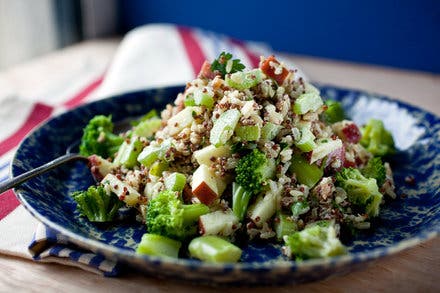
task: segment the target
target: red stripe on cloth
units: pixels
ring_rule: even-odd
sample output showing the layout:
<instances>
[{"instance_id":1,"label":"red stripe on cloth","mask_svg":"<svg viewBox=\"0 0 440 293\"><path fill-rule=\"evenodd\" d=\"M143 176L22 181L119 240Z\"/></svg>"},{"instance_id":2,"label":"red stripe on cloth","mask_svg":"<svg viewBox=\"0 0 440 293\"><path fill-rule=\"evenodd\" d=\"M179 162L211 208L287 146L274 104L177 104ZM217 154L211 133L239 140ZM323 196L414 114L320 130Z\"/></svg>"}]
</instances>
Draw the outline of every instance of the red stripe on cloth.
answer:
<instances>
[{"instance_id":1,"label":"red stripe on cloth","mask_svg":"<svg viewBox=\"0 0 440 293\"><path fill-rule=\"evenodd\" d=\"M5 217L17 207L18 207L20 203L19 202L14 193L12 190L9 190L0 195L0 220L1 220Z\"/></svg>"},{"instance_id":2,"label":"red stripe on cloth","mask_svg":"<svg viewBox=\"0 0 440 293\"><path fill-rule=\"evenodd\" d=\"M69 109L74 107L78 105L88 96L95 90L96 90L99 85L103 82L104 76L105 75L102 75L84 88L77 94L64 103L63 105Z\"/></svg>"},{"instance_id":3,"label":"red stripe on cloth","mask_svg":"<svg viewBox=\"0 0 440 293\"><path fill-rule=\"evenodd\" d=\"M231 43L232 43L238 46L244 52L251 63L251 65L255 68L259 66L260 59L259 56L258 56L248 49L246 45L241 41L236 39L231 39Z\"/></svg>"},{"instance_id":4,"label":"red stripe on cloth","mask_svg":"<svg viewBox=\"0 0 440 293\"><path fill-rule=\"evenodd\" d=\"M0 143L0 156L4 154L16 146L24 137L28 132L43 121L50 117L53 110L53 108L44 104L36 103L33 109L25 122L17 131L7 138Z\"/></svg>"},{"instance_id":5,"label":"red stripe on cloth","mask_svg":"<svg viewBox=\"0 0 440 293\"><path fill-rule=\"evenodd\" d=\"M183 27L178 27L178 31L181 37L187 54L192 66L195 77L199 73L200 69L206 58L198 42L192 33L191 29Z\"/></svg>"}]
</instances>

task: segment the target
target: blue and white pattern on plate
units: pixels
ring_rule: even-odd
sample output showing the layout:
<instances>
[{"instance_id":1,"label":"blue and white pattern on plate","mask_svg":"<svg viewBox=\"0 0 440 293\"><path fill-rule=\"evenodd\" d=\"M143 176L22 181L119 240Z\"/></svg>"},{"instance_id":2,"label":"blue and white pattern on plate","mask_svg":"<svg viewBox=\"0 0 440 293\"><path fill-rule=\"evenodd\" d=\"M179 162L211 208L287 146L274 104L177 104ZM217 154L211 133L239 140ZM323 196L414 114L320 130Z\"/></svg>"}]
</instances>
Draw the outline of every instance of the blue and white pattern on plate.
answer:
<instances>
[{"instance_id":1,"label":"blue and white pattern on plate","mask_svg":"<svg viewBox=\"0 0 440 293\"><path fill-rule=\"evenodd\" d=\"M341 101L348 113L356 122L361 123L372 117L384 120L386 127L393 132L399 152L390 161L394 172L398 198L393 201L388 200L372 230L358 235L348 243L350 253L346 256L296 263L283 258L279 251L279 245L252 244L244 248L242 262L237 264L209 264L190 259L165 259L138 255L133 252L145 229L140 223L120 223L114 226L97 226L80 217L75 208L75 204L69 196L71 192L87 188L93 181L86 166L80 162L68 165L29 181L15 190L24 206L37 218L51 228L63 234L65 239L71 243L154 276L177 279L209 284L276 284L305 282L347 272L362 266L367 262L401 251L438 235L440 230L440 118L413 106L387 98L363 92L327 86L320 86L323 96ZM95 114L112 114L115 121L138 116L153 108L162 109L165 104L173 100L182 87L172 87L126 94L88 104L53 118L30 134L21 144L12 163L12 172L15 176L62 155L69 146L81 137L82 129ZM407 175L415 177L415 186L404 182Z\"/></svg>"}]
</instances>

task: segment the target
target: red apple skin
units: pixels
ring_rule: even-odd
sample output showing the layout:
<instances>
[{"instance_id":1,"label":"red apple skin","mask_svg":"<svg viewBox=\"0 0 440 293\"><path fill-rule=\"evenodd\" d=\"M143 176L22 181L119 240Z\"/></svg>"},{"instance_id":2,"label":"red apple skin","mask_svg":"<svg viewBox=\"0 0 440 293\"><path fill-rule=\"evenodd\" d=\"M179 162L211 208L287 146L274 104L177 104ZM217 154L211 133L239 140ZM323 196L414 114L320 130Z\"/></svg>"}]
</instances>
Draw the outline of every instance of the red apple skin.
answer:
<instances>
[{"instance_id":1,"label":"red apple skin","mask_svg":"<svg viewBox=\"0 0 440 293\"><path fill-rule=\"evenodd\" d=\"M361 133L359 129L356 124L352 123L348 123L342 130L342 133L345 139L345 141L356 144L357 143L360 141L361 137Z\"/></svg>"},{"instance_id":2,"label":"red apple skin","mask_svg":"<svg viewBox=\"0 0 440 293\"><path fill-rule=\"evenodd\" d=\"M100 171L99 167L101 164L100 160L99 159L98 160L96 155L92 155L88 157L89 161L89 167L91 171L92 175L97 181L101 181L104 177L104 175L100 173Z\"/></svg>"},{"instance_id":3,"label":"red apple skin","mask_svg":"<svg viewBox=\"0 0 440 293\"><path fill-rule=\"evenodd\" d=\"M217 199L217 195L203 180L196 188L192 190L193 195L199 199L201 203L202 203L209 206L211 204Z\"/></svg>"}]
</instances>

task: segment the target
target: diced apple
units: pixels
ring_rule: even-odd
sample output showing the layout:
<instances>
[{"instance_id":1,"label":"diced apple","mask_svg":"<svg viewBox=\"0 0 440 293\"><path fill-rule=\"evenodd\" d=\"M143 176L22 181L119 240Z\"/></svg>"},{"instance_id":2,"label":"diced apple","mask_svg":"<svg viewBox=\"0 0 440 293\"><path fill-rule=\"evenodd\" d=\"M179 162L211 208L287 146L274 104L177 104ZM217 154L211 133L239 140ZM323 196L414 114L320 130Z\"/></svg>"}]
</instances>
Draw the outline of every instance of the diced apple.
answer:
<instances>
[{"instance_id":1,"label":"diced apple","mask_svg":"<svg viewBox=\"0 0 440 293\"><path fill-rule=\"evenodd\" d=\"M230 209L226 211L217 211L200 216L199 220L199 224L200 234L205 235L230 236L240 227L239 220L235 214Z\"/></svg>"},{"instance_id":2,"label":"diced apple","mask_svg":"<svg viewBox=\"0 0 440 293\"><path fill-rule=\"evenodd\" d=\"M97 181L101 181L106 175L112 172L112 170L116 168L115 164L97 155L93 155L89 156L90 169L93 176Z\"/></svg>"},{"instance_id":3,"label":"diced apple","mask_svg":"<svg viewBox=\"0 0 440 293\"><path fill-rule=\"evenodd\" d=\"M185 108L174 116L169 119L167 123L168 129L168 131L170 135L174 135L178 133L185 128L191 125L194 120L194 114L197 115L201 113L201 111L200 107L194 107L187 107Z\"/></svg>"},{"instance_id":4,"label":"diced apple","mask_svg":"<svg viewBox=\"0 0 440 293\"><path fill-rule=\"evenodd\" d=\"M326 168L331 165L332 165L332 168L336 171L340 171L344 165L345 163L345 146L343 145L342 147L335 150L328 154L326 160L324 168ZM339 161L340 162L339 167L333 163L337 161Z\"/></svg>"},{"instance_id":5,"label":"diced apple","mask_svg":"<svg viewBox=\"0 0 440 293\"><path fill-rule=\"evenodd\" d=\"M274 215L277 209L277 194L272 192L268 192L264 197L260 196L256 199L255 203L250 207L248 212L250 219L254 222L257 227L261 227L266 222Z\"/></svg>"},{"instance_id":6,"label":"diced apple","mask_svg":"<svg viewBox=\"0 0 440 293\"><path fill-rule=\"evenodd\" d=\"M140 195L134 188L120 180L114 174L108 174L103 178L102 183L104 184L105 188L116 194L120 200L124 201L128 206L135 206L139 201Z\"/></svg>"},{"instance_id":7,"label":"diced apple","mask_svg":"<svg viewBox=\"0 0 440 293\"><path fill-rule=\"evenodd\" d=\"M209 186L205 181L201 181L192 191L194 196L195 196L199 199L201 203L208 205L212 204L217 198L217 193L211 188L214 186Z\"/></svg>"},{"instance_id":8,"label":"diced apple","mask_svg":"<svg viewBox=\"0 0 440 293\"><path fill-rule=\"evenodd\" d=\"M359 129L356 124L352 121L346 120L344 120L333 124L332 127L333 130L337 135L340 138L344 141L355 144L358 143L361 138L361 133Z\"/></svg>"},{"instance_id":9,"label":"diced apple","mask_svg":"<svg viewBox=\"0 0 440 293\"><path fill-rule=\"evenodd\" d=\"M216 178L215 173L211 171L207 165L202 164L196 170L193 175L192 184L191 183L193 195L197 197L203 204L209 205L213 203L219 196L219 192Z\"/></svg>"},{"instance_id":10,"label":"diced apple","mask_svg":"<svg viewBox=\"0 0 440 293\"><path fill-rule=\"evenodd\" d=\"M210 166L213 162L212 158L217 159L215 158L222 157L227 157L231 155L231 148L229 145L225 145L217 147L216 148L213 144L208 146L194 152L194 157L200 165L204 164Z\"/></svg>"},{"instance_id":11,"label":"diced apple","mask_svg":"<svg viewBox=\"0 0 440 293\"><path fill-rule=\"evenodd\" d=\"M338 149L342 147L342 142L339 138L334 140L330 138L326 139L322 139L317 142L317 146L313 149L311 156L310 161L311 164L323 158Z\"/></svg>"},{"instance_id":12,"label":"diced apple","mask_svg":"<svg viewBox=\"0 0 440 293\"><path fill-rule=\"evenodd\" d=\"M215 178L216 180L218 192L218 196L220 197L222 195L226 188L229 182L230 184L231 182L230 177L220 177L216 176Z\"/></svg>"}]
</instances>

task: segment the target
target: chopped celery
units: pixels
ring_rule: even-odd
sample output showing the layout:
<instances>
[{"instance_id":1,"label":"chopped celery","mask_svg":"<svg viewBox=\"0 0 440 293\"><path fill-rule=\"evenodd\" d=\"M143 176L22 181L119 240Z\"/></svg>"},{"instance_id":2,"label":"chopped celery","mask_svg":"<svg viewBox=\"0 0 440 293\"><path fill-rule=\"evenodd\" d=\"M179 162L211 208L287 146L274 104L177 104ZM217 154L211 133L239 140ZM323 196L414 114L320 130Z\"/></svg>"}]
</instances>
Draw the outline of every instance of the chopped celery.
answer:
<instances>
[{"instance_id":1,"label":"chopped celery","mask_svg":"<svg viewBox=\"0 0 440 293\"><path fill-rule=\"evenodd\" d=\"M297 218L298 217L303 214L307 213L310 209L310 208L309 204L305 201L297 201L299 202L295 202L292 206L291 209L293 217Z\"/></svg>"},{"instance_id":2,"label":"chopped celery","mask_svg":"<svg viewBox=\"0 0 440 293\"><path fill-rule=\"evenodd\" d=\"M143 165L147 167L149 167L157 160L164 160L167 152L170 148L172 144L170 140L164 140L160 146L156 146L150 145L144 148L140 154L138 155L137 160L139 162Z\"/></svg>"},{"instance_id":3,"label":"chopped celery","mask_svg":"<svg viewBox=\"0 0 440 293\"><path fill-rule=\"evenodd\" d=\"M158 158L160 151L160 147L155 147L150 145L150 146L145 147L142 152L138 155L137 160L143 165L147 167L151 166Z\"/></svg>"},{"instance_id":4,"label":"chopped celery","mask_svg":"<svg viewBox=\"0 0 440 293\"><path fill-rule=\"evenodd\" d=\"M165 178L164 183L167 190L169 190L181 192L183 189L186 183L186 177L182 173L174 172L167 177Z\"/></svg>"},{"instance_id":5,"label":"chopped celery","mask_svg":"<svg viewBox=\"0 0 440 293\"><path fill-rule=\"evenodd\" d=\"M191 94L187 94L185 97L184 101L184 105L187 107L192 106L196 106L195 99L194 101L194 96L191 92Z\"/></svg>"},{"instance_id":6,"label":"chopped celery","mask_svg":"<svg viewBox=\"0 0 440 293\"><path fill-rule=\"evenodd\" d=\"M294 106L293 107L293 112L296 114L304 114L310 111L315 111L320 108L323 104L323 102L321 98L317 93L313 92L310 92L302 94L296 99Z\"/></svg>"},{"instance_id":7,"label":"chopped celery","mask_svg":"<svg viewBox=\"0 0 440 293\"><path fill-rule=\"evenodd\" d=\"M131 168L137 165L137 158L140 153L141 153L143 145L139 138L137 137L131 137L130 142L124 141L123 143L120 147L116 156L114 162L117 165L122 165L128 168Z\"/></svg>"},{"instance_id":8,"label":"chopped celery","mask_svg":"<svg viewBox=\"0 0 440 293\"><path fill-rule=\"evenodd\" d=\"M247 191L241 186L234 182L232 186L233 199L232 200L232 209L234 213L238 218L241 222L243 220L247 210L250 198L251 198L252 194L251 192Z\"/></svg>"},{"instance_id":9,"label":"chopped celery","mask_svg":"<svg viewBox=\"0 0 440 293\"><path fill-rule=\"evenodd\" d=\"M244 72L237 72L232 74L226 75L225 80L227 85L233 88L240 90L248 89L253 87L257 85L262 79L261 69L255 69L250 71Z\"/></svg>"},{"instance_id":10,"label":"chopped celery","mask_svg":"<svg viewBox=\"0 0 440 293\"><path fill-rule=\"evenodd\" d=\"M142 254L167 257L178 258L179 250L181 246L181 242L164 236L160 235L145 233L142 237L141 241L138 246L136 250L137 254Z\"/></svg>"},{"instance_id":11,"label":"chopped celery","mask_svg":"<svg viewBox=\"0 0 440 293\"><path fill-rule=\"evenodd\" d=\"M195 105L204 106L208 108L208 109L212 109L214 104L214 94L212 90L208 88L204 88L204 89L197 90L194 94L193 98L194 100Z\"/></svg>"},{"instance_id":12,"label":"chopped celery","mask_svg":"<svg viewBox=\"0 0 440 293\"><path fill-rule=\"evenodd\" d=\"M213 127L210 132L210 141L214 146L218 147L225 144L229 140L233 134L236 126L240 118L241 114L239 110L235 109L230 109L220 115L220 116L214 123Z\"/></svg>"},{"instance_id":13,"label":"chopped celery","mask_svg":"<svg viewBox=\"0 0 440 293\"><path fill-rule=\"evenodd\" d=\"M278 134L281 129L284 128L280 125L277 125L273 123L269 122L268 122L262 127L261 132L261 138L264 140L272 141Z\"/></svg>"},{"instance_id":14,"label":"chopped celery","mask_svg":"<svg viewBox=\"0 0 440 293\"><path fill-rule=\"evenodd\" d=\"M260 138L261 132L261 127L257 125L248 125L244 126L238 125L235 129L235 133L237 137L239 137L241 141L256 141Z\"/></svg>"},{"instance_id":15,"label":"chopped celery","mask_svg":"<svg viewBox=\"0 0 440 293\"><path fill-rule=\"evenodd\" d=\"M182 218L183 216L182 222L184 226L193 225L191 224L197 223L201 216L206 214L210 211L209 207L203 204L199 203L194 203L196 204L184 204L183 207Z\"/></svg>"},{"instance_id":16,"label":"chopped celery","mask_svg":"<svg viewBox=\"0 0 440 293\"><path fill-rule=\"evenodd\" d=\"M153 136L156 131L160 128L162 123L160 118L158 117L154 117L140 122L134 129L133 134L138 136L145 137L149 137Z\"/></svg>"},{"instance_id":17,"label":"chopped celery","mask_svg":"<svg viewBox=\"0 0 440 293\"><path fill-rule=\"evenodd\" d=\"M315 142L314 141L315 137L309 128L310 127L305 126L300 128L301 137L300 140L296 141L295 144L301 151L306 152L312 151L316 146Z\"/></svg>"},{"instance_id":18,"label":"chopped celery","mask_svg":"<svg viewBox=\"0 0 440 293\"><path fill-rule=\"evenodd\" d=\"M191 256L199 259L203 261L219 263L231 263L236 262L240 259L242 252L240 248L225 240L221 238L216 236L209 235L195 238L191 241L188 248Z\"/></svg>"},{"instance_id":19,"label":"chopped celery","mask_svg":"<svg viewBox=\"0 0 440 293\"><path fill-rule=\"evenodd\" d=\"M344 120L345 114L343 109L341 103L338 102L333 100L328 100L324 103L327 105L327 109L325 111L322 115L323 118L326 122L331 124Z\"/></svg>"},{"instance_id":20,"label":"chopped celery","mask_svg":"<svg viewBox=\"0 0 440 293\"><path fill-rule=\"evenodd\" d=\"M159 116L156 110L154 109L151 110L140 118L136 120L130 122L132 123L129 123L133 126L137 126L138 125L142 122L148 120L152 118L158 118Z\"/></svg>"},{"instance_id":21,"label":"chopped celery","mask_svg":"<svg viewBox=\"0 0 440 293\"><path fill-rule=\"evenodd\" d=\"M152 164L149 172L150 174L158 177L162 176L163 171L167 170L169 166L167 162L161 161L157 161Z\"/></svg>"},{"instance_id":22,"label":"chopped celery","mask_svg":"<svg viewBox=\"0 0 440 293\"><path fill-rule=\"evenodd\" d=\"M277 240L282 241L284 236L293 234L293 233L297 231L298 229L296 222L289 216L285 214L279 213L277 216L278 221L275 221L274 227L276 234Z\"/></svg>"},{"instance_id":23,"label":"chopped celery","mask_svg":"<svg viewBox=\"0 0 440 293\"><path fill-rule=\"evenodd\" d=\"M306 185L311 188L320 180L323 175L323 170L315 164L309 164L306 159L305 159L300 155L294 155L292 158L290 167L289 168L290 171L296 174L297 180L302 184Z\"/></svg>"}]
</instances>

